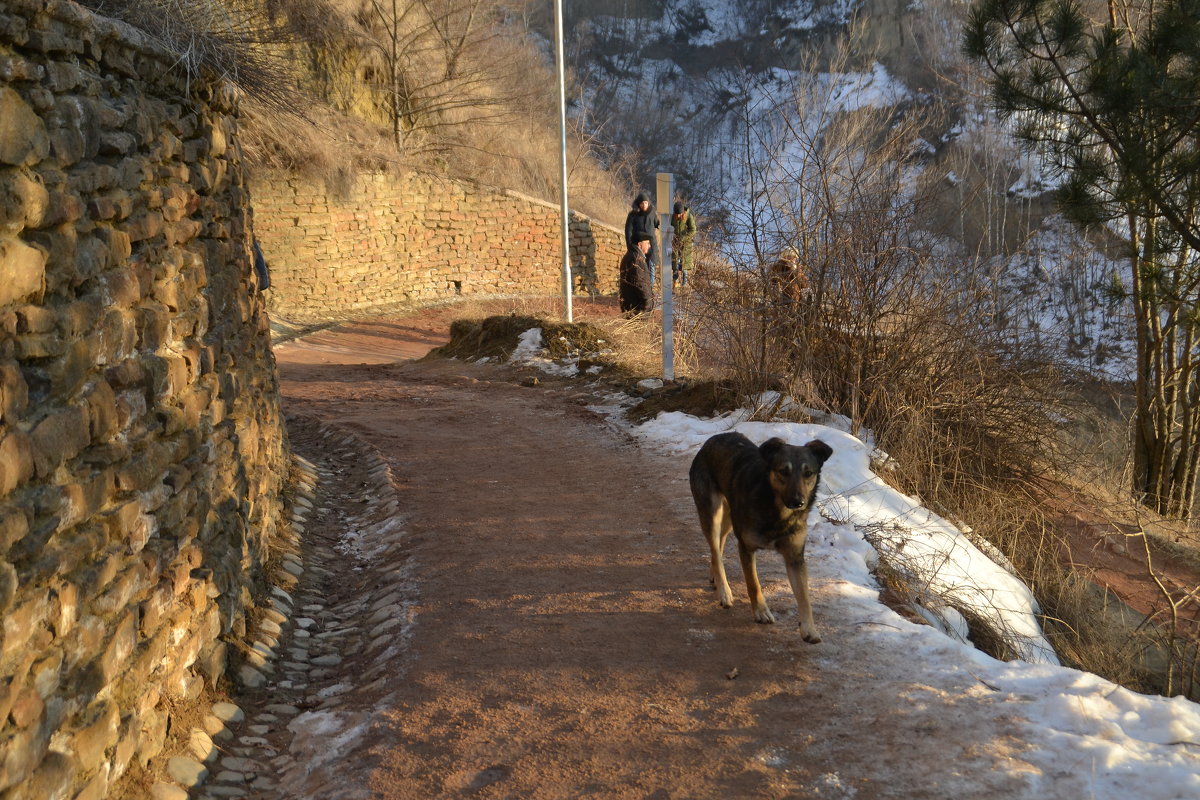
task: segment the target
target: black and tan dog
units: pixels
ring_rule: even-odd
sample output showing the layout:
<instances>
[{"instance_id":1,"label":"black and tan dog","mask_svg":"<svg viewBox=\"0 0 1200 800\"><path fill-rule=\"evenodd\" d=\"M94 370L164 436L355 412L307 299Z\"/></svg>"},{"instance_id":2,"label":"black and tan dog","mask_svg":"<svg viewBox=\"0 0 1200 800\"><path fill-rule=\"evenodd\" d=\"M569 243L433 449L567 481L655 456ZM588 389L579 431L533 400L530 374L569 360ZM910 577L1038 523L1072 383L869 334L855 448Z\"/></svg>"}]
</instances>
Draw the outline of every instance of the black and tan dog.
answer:
<instances>
[{"instance_id":1,"label":"black and tan dog","mask_svg":"<svg viewBox=\"0 0 1200 800\"><path fill-rule=\"evenodd\" d=\"M789 580L798 605L800 631L805 641L813 643L821 641L813 621L807 590L805 555L808 514L816 493L822 466L832 454L832 449L819 439L802 446L793 446L776 437L756 446L741 433L721 433L708 439L694 458L688 475L702 529L711 551L710 581L718 592L721 607L732 607L732 594L727 581L722 554L730 530L734 532L755 620L763 624L776 622L764 598L755 565L756 551L772 547L783 555Z\"/></svg>"}]
</instances>

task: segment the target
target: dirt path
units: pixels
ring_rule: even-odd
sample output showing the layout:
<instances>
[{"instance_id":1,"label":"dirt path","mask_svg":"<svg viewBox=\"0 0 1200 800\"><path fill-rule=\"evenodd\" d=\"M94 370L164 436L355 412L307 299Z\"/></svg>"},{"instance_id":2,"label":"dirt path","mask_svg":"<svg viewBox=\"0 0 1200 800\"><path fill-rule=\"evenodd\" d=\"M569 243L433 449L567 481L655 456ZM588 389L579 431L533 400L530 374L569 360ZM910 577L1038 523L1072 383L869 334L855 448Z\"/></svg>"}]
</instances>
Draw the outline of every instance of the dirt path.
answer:
<instances>
[{"instance_id":1,"label":"dirt path","mask_svg":"<svg viewBox=\"0 0 1200 800\"><path fill-rule=\"evenodd\" d=\"M320 709L333 690L337 718L302 714L270 740L280 775L278 789L254 797L324 798L793 798L962 798L1028 795L1033 767L1020 761L1016 728L996 706L1001 700L964 670L950 692L904 654L880 652L868 625L824 613L838 582L814 578L815 610L826 641L813 647L800 639L781 566L764 557L763 579L781 624L762 627L751 622L735 559L729 559L736 607L722 611L707 588L705 559L681 464L647 453L584 406L593 398L572 385L521 386L515 371L458 362L395 363L401 354L359 345L389 340L408 348L395 329L377 327L278 349L286 410L297 420L292 445L329 478L326 489L367 484L339 432L346 432L386 462L405 531L399 545L365 566L326 547L311 590L326 595L313 609L342 608L327 633L381 629L373 638L347 637L341 664L321 671L299 708ZM360 512L345 495L319 498L312 529L329 541ZM1037 792L1044 798L1075 797L1082 788L1069 781ZM389 633L381 609L404 617Z\"/></svg>"}]
</instances>

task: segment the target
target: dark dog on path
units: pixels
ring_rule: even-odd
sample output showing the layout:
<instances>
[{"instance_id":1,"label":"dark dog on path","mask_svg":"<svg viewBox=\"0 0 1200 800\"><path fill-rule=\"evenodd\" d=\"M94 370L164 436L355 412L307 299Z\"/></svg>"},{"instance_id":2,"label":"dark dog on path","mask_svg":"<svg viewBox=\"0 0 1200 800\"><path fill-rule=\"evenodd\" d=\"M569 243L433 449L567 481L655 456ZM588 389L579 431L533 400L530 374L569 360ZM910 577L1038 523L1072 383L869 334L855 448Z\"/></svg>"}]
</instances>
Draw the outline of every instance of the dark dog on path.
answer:
<instances>
[{"instance_id":1,"label":"dark dog on path","mask_svg":"<svg viewBox=\"0 0 1200 800\"><path fill-rule=\"evenodd\" d=\"M807 590L805 555L808 514L816 493L822 466L832 454L832 449L819 439L802 446L791 446L779 438L772 438L757 447L741 433L721 433L708 439L694 458L688 475L702 529L711 551L710 581L718 592L720 605L727 608L733 603L721 555L728 535L732 529L737 539L739 554L756 622L771 623L776 622L764 598L755 565L756 550L774 548L783 556L789 580L798 605L800 631L805 641L812 643L821 641L813 621Z\"/></svg>"}]
</instances>

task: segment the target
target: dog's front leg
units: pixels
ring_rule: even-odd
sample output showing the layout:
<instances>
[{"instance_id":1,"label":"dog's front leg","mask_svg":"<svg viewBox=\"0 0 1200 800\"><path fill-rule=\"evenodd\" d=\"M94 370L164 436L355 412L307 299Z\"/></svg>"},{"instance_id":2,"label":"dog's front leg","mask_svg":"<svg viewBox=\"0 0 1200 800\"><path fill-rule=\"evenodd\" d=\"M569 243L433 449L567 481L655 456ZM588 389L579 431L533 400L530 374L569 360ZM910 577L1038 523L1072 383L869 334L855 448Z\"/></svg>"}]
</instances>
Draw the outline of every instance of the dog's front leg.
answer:
<instances>
[{"instance_id":1,"label":"dog's front leg","mask_svg":"<svg viewBox=\"0 0 1200 800\"><path fill-rule=\"evenodd\" d=\"M810 643L819 643L821 639L813 619L811 606L808 596L808 576L804 552L805 548L803 538L798 545L794 542L789 542L779 549L784 559L788 576L797 604L800 631L804 640Z\"/></svg>"},{"instance_id":2,"label":"dog's front leg","mask_svg":"<svg viewBox=\"0 0 1200 800\"><path fill-rule=\"evenodd\" d=\"M756 622L767 624L775 623L775 619L765 600L756 570L756 554L754 550L746 546L739 537L738 542L739 555L746 583L749 598L752 605Z\"/></svg>"},{"instance_id":3,"label":"dog's front leg","mask_svg":"<svg viewBox=\"0 0 1200 800\"><path fill-rule=\"evenodd\" d=\"M717 590L719 603L723 608L731 608L733 603L732 593L727 580L723 562L723 552L724 536L717 532L715 525L713 532L707 534L707 538L710 548L710 584Z\"/></svg>"}]
</instances>

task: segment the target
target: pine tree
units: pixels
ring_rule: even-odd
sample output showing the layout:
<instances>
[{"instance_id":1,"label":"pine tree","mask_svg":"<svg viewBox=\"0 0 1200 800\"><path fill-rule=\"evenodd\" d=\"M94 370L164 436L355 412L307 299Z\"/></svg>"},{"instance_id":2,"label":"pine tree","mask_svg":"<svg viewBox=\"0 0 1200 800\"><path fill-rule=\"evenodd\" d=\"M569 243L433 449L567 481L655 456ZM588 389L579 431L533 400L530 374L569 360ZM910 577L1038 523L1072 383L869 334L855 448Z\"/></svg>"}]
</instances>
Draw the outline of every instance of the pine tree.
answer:
<instances>
[{"instance_id":1,"label":"pine tree","mask_svg":"<svg viewBox=\"0 0 1200 800\"><path fill-rule=\"evenodd\" d=\"M972 8L964 31L963 50L990 71L993 106L1022 142L1042 156L1062 180L1057 199L1066 216L1088 229L1103 228L1125 240L1137 347L1136 401L1133 434L1133 491L1138 498L1162 515L1191 517L1200 459L1200 182L1200 0L1157 0L1125 5L1109 0L1105 17L1093 20L1075 0L980 0Z\"/></svg>"}]
</instances>

